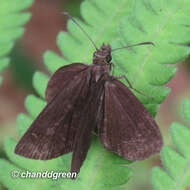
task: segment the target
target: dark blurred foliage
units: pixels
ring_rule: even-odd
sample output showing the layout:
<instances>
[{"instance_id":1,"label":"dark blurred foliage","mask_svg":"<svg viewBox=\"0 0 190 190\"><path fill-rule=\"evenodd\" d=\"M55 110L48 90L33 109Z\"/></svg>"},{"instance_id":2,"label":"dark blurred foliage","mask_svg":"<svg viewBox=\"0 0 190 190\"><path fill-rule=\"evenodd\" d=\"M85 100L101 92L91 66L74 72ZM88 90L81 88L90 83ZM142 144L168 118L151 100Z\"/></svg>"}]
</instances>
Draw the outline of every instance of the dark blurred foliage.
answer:
<instances>
[{"instance_id":1,"label":"dark blurred foliage","mask_svg":"<svg viewBox=\"0 0 190 190\"><path fill-rule=\"evenodd\" d=\"M190 73L190 56L185 60L186 66L186 67L189 71Z\"/></svg>"},{"instance_id":2,"label":"dark blurred foliage","mask_svg":"<svg viewBox=\"0 0 190 190\"><path fill-rule=\"evenodd\" d=\"M80 5L82 1L83 0L62 0L62 4L63 10L68 12L74 17L80 17Z\"/></svg>"},{"instance_id":3,"label":"dark blurred foliage","mask_svg":"<svg viewBox=\"0 0 190 190\"><path fill-rule=\"evenodd\" d=\"M18 43L14 48L10 55L11 62L10 65L11 75L13 79L21 88L25 88L27 90L34 92L34 90L32 84L32 79L33 75L36 70L35 62L31 56L26 53L24 48L21 43Z\"/></svg>"}]
</instances>

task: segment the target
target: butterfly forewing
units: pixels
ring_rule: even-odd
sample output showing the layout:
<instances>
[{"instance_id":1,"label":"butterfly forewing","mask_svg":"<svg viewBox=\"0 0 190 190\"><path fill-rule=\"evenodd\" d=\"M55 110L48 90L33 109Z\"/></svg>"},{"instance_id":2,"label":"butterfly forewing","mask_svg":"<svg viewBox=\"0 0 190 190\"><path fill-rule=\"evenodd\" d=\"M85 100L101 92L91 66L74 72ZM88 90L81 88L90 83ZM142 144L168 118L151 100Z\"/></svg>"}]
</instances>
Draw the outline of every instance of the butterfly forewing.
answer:
<instances>
[{"instance_id":1,"label":"butterfly forewing","mask_svg":"<svg viewBox=\"0 0 190 190\"><path fill-rule=\"evenodd\" d=\"M159 129L157 125L152 117L143 105L132 93L127 87L118 80L116 78L110 77L110 80L107 81L105 85L105 106L104 121L103 125L99 130L99 136L101 141L106 148L124 157L129 160L142 160L147 158L153 154L160 152L162 145L162 137Z\"/></svg>"},{"instance_id":2,"label":"butterfly forewing","mask_svg":"<svg viewBox=\"0 0 190 190\"><path fill-rule=\"evenodd\" d=\"M87 65L80 63L72 63L74 64L67 65L58 69L52 76L49 81L46 90L46 98L47 102L50 102L55 96L58 93L64 88L65 88L66 85L74 76L87 69L88 67Z\"/></svg>"},{"instance_id":3,"label":"butterfly forewing","mask_svg":"<svg viewBox=\"0 0 190 190\"><path fill-rule=\"evenodd\" d=\"M44 160L54 158L66 153L72 151L74 139L78 125L78 120L80 116L80 109L78 113L77 108L80 104L84 104L84 102L88 93L89 83L89 73L84 71L79 73L73 77L55 97L48 104L39 115L21 139L17 145L14 152L25 157Z\"/></svg>"}]
</instances>

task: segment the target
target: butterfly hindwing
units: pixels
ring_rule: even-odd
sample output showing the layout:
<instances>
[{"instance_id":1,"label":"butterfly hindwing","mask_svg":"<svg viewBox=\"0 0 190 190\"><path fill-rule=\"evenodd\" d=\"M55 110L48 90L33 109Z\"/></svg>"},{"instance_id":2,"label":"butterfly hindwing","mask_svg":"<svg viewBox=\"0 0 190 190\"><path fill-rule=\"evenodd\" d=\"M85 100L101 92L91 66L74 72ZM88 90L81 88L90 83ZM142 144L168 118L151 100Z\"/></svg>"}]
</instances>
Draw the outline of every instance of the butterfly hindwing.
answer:
<instances>
[{"instance_id":1,"label":"butterfly hindwing","mask_svg":"<svg viewBox=\"0 0 190 190\"><path fill-rule=\"evenodd\" d=\"M129 160L142 160L147 158L153 154L160 152L163 143L161 134L159 129L156 123L152 117L140 101L133 94L125 85L115 78L111 77L110 76L110 80L107 81L105 85L105 101L104 120L103 125L99 129L99 137L103 145L108 149Z\"/></svg>"},{"instance_id":2,"label":"butterfly hindwing","mask_svg":"<svg viewBox=\"0 0 190 190\"><path fill-rule=\"evenodd\" d=\"M75 172L79 173L81 167L83 162L85 159L91 143L93 136L93 132L94 130L99 124L103 119L103 112L104 92L104 79L101 79L97 82L93 81L93 76L92 74L91 82L90 84L88 97L86 98L85 105L80 109L81 111L80 119L78 125L78 127L75 138L73 152L71 168L71 172Z\"/></svg>"}]
</instances>

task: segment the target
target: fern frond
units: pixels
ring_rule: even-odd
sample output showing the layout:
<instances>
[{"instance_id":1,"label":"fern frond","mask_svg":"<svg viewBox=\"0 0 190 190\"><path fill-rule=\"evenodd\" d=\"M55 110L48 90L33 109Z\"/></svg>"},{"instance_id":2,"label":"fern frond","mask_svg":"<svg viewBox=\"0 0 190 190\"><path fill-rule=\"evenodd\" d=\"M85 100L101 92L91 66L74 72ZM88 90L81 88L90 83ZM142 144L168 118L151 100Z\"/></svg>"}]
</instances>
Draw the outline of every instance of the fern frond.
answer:
<instances>
[{"instance_id":1,"label":"fern frond","mask_svg":"<svg viewBox=\"0 0 190 190\"><path fill-rule=\"evenodd\" d=\"M154 98L152 99L140 95L134 91L134 92L140 99L154 116L157 110L158 105L162 103L170 92L170 88L163 87L175 74L177 69L173 64L183 60L190 54L190 47L187 45L190 41L190 27L188 27L190 18L190 1L186 0L182 1L178 0L169 1L155 0L144 0L142 1L136 1L134 4L132 14L121 21L120 30L120 36L118 40L113 43L113 47L120 47L145 41L152 41L156 46L147 46L135 47L131 49L126 49L113 53L114 60L120 68L127 72L127 76L133 86L145 94ZM117 68L116 73L117 75L124 74Z\"/></svg>"},{"instance_id":2,"label":"fern frond","mask_svg":"<svg viewBox=\"0 0 190 190\"><path fill-rule=\"evenodd\" d=\"M113 1L107 0L103 1L99 0L92 1L86 0L81 5L81 13L83 18L85 22L77 19L76 20L89 35L97 45L99 47L104 43L109 43L118 36L118 26L119 28L121 18L129 14L133 0L117 0ZM57 44L59 48L64 56L64 59L53 52L49 51L44 55L45 63L51 73L60 67L74 62L81 62L91 64L92 60L92 56L95 50L93 46L84 33L70 20L69 20L67 25L68 33L64 32L60 32L57 39Z\"/></svg>"},{"instance_id":3,"label":"fern frond","mask_svg":"<svg viewBox=\"0 0 190 190\"><path fill-rule=\"evenodd\" d=\"M183 190L187 187L190 186L190 146L189 148L190 142L190 129L178 123L173 123L170 129L172 140L177 149L177 151L172 148L165 146L162 150L161 154L162 158L162 162L165 169L165 171L162 169L158 167L153 168L152 173L152 183L155 189L156 190ZM185 119L188 123L190 126L190 99L189 99L185 101L183 108L184 115Z\"/></svg>"},{"instance_id":4,"label":"fern frond","mask_svg":"<svg viewBox=\"0 0 190 190\"><path fill-rule=\"evenodd\" d=\"M33 0L24 0L26 1L16 0L13 1L9 0L0 0L0 73L7 67L9 63L9 59L7 56L11 50L13 46L16 39L20 38L23 34L24 30L22 26L29 20L31 16L30 13L24 12L23 11L29 7L30 7L33 2ZM2 79L0 76L0 84Z\"/></svg>"}]
</instances>

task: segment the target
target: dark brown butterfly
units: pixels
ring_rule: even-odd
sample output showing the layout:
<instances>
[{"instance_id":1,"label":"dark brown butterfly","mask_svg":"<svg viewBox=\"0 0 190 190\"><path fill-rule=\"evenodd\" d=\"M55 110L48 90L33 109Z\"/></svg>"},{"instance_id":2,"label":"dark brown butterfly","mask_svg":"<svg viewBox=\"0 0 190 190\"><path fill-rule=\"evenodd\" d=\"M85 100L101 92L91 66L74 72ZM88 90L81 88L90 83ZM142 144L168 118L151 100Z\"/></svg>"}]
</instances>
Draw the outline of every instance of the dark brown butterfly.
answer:
<instances>
[{"instance_id":1,"label":"dark brown butterfly","mask_svg":"<svg viewBox=\"0 0 190 190\"><path fill-rule=\"evenodd\" d=\"M46 91L46 95L47 105L35 120L16 146L15 153L28 158L44 160L52 159L67 153L73 152L71 168L71 172L79 172L83 162L85 159L93 137L93 130L98 129L98 137L105 148L129 160L143 160L156 153L160 152L163 143L160 131L155 121L143 105L129 89L115 77L110 75L112 67L111 58L111 46L103 44L100 49L97 49L93 56L93 65L86 65L82 63L75 63L62 67L55 72L49 82ZM151 44L151 42L143 42L135 45ZM71 17L74 22L76 21Z\"/></svg>"}]
</instances>

